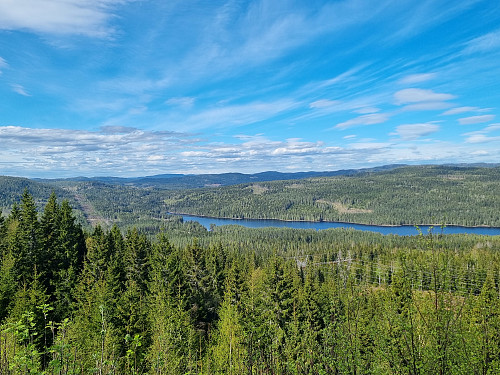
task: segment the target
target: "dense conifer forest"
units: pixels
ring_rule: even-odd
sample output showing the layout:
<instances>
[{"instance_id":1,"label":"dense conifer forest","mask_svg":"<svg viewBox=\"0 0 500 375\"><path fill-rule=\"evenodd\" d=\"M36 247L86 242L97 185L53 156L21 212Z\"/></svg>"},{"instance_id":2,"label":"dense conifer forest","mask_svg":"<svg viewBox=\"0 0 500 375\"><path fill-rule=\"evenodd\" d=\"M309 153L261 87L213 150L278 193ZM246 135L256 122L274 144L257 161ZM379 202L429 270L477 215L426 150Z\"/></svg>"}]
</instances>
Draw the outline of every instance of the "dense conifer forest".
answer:
<instances>
[{"instance_id":1,"label":"dense conifer forest","mask_svg":"<svg viewBox=\"0 0 500 375\"><path fill-rule=\"evenodd\" d=\"M451 224L467 226L500 226L500 168L468 168L437 166L401 167L387 172L358 174L350 176L322 177L299 180L265 182L198 190L168 192L165 202L168 210L174 212L215 217L317 221L336 221L380 225Z\"/></svg>"},{"instance_id":2,"label":"dense conifer forest","mask_svg":"<svg viewBox=\"0 0 500 375\"><path fill-rule=\"evenodd\" d=\"M250 229L237 226L216 227L209 231L197 224L179 219L165 221L162 231L154 237L139 229L120 230L117 226L95 224L90 230L84 230L67 200L60 201L53 192L40 207L27 189L20 199L0 220L0 374L413 374L494 374L500 372L500 236L442 235L439 227L412 237L388 236L351 230Z\"/></svg>"},{"instance_id":3,"label":"dense conifer forest","mask_svg":"<svg viewBox=\"0 0 500 375\"><path fill-rule=\"evenodd\" d=\"M0 176L0 207L5 213L9 213L13 204L19 200L25 188L33 195L37 208L41 209L47 202L51 193L55 192L59 198L68 200L79 223L88 231L97 223L107 230L116 225L122 230L138 228L151 234L157 234L174 219L168 212L218 217L264 219L322 221L338 221L354 223L385 225L402 225L443 224L469 226L487 226L500 227L500 167L446 166L412 166L374 169L335 176L273 181L263 181L227 186L184 189L161 188L165 184L137 185L135 178L128 183L110 178L99 181L86 179L46 180L42 181ZM227 175L211 175L210 181L229 183ZM266 174L267 178L282 175ZM171 177L161 180L169 181Z\"/></svg>"}]
</instances>

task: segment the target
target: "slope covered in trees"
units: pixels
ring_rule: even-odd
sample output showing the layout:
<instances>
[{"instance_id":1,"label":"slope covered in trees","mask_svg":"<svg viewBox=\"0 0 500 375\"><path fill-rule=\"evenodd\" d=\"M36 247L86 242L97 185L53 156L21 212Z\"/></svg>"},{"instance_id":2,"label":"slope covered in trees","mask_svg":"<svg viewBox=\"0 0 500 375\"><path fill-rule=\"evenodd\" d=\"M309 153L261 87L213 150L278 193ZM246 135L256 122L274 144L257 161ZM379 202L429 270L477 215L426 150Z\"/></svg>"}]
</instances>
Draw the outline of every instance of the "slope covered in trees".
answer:
<instances>
[{"instance_id":1,"label":"slope covered in trees","mask_svg":"<svg viewBox=\"0 0 500 375\"><path fill-rule=\"evenodd\" d=\"M441 236L439 230L416 237L383 236L374 233L343 230L248 229L237 226L218 227L210 233L195 223L170 222L165 232L152 241L135 228L123 233L116 227L106 230L98 226L88 233L83 232L66 201L59 203L53 194L38 213L33 197L26 191L9 215L0 217L0 374L195 374L315 374L328 373L491 374L500 372L500 238L465 235Z\"/></svg>"},{"instance_id":2,"label":"slope covered in trees","mask_svg":"<svg viewBox=\"0 0 500 375\"><path fill-rule=\"evenodd\" d=\"M335 221L382 225L421 224L431 224L442 223L469 226L483 225L500 227L500 168L468 168L433 166L420 166L400 168L387 172L350 176L327 177L288 181L275 181L199 190L169 192L165 201L168 210L173 212L216 217L290 220L325 221Z\"/></svg>"},{"instance_id":3,"label":"slope covered in trees","mask_svg":"<svg viewBox=\"0 0 500 375\"><path fill-rule=\"evenodd\" d=\"M138 227L150 233L158 233L172 218L167 213L171 212L218 217L318 221L334 221L386 225L442 223L469 226L483 225L500 227L500 168L433 166L416 166L368 173L357 173L350 176L319 177L306 179L248 183L239 185L198 189L167 190L151 187L136 187L92 181L55 180L49 183L10 177L0 177L0 208L7 212L20 197L24 188L28 187L32 193L37 207L42 208L53 190L60 197L68 200L74 208L78 222L88 229L97 223L108 229L115 225L124 230L134 227Z\"/></svg>"}]
</instances>

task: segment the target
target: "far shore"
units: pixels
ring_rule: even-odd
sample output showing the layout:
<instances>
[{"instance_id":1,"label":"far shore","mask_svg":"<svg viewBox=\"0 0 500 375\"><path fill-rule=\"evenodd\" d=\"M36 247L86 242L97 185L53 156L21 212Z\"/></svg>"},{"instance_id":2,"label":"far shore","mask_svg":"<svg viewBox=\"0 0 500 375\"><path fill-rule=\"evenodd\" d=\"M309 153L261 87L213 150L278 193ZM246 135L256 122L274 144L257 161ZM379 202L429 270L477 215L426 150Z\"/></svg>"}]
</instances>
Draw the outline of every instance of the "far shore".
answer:
<instances>
[{"instance_id":1,"label":"far shore","mask_svg":"<svg viewBox=\"0 0 500 375\"><path fill-rule=\"evenodd\" d=\"M321 220L317 221L307 220L291 220L272 218L257 218L243 217L245 218L237 217L220 217L198 214L187 213L173 212L167 212L168 214L178 216L190 216L211 219L243 220L268 221L293 222L316 223L323 223L350 224L366 226L387 227L411 227L422 226L429 227L431 226L437 229L441 228L442 226L447 227L475 228L487 228L500 229L499 227L495 227L486 225L469 226L457 224L411 224L377 224L369 223L349 222L339 221Z\"/></svg>"}]
</instances>

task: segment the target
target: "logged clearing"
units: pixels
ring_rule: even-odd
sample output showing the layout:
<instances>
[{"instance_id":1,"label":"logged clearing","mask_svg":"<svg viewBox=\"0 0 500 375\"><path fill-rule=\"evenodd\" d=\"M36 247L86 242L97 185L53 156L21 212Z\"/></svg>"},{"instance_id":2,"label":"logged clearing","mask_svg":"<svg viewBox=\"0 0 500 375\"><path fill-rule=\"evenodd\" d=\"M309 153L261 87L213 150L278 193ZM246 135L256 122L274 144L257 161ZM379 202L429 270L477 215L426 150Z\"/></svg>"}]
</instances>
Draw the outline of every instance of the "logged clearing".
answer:
<instances>
[{"instance_id":1,"label":"logged clearing","mask_svg":"<svg viewBox=\"0 0 500 375\"><path fill-rule=\"evenodd\" d=\"M253 193L253 194L260 195L264 193L270 189L266 187L256 184L249 186L249 189L251 189Z\"/></svg>"},{"instance_id":2,"label":"logged clearing","mask_svg":"<svg viewBox=\"0 0 500 375\"><path fill-rule=\"evenodd\" d=\"M315 201L318 203L327 204L335 208L339 213L344 214L353 214L368 213L372 213L373 211L368 209L364 209L349 207L339 202L333 202L321 199Z\"/></svg>"}]
</instances>

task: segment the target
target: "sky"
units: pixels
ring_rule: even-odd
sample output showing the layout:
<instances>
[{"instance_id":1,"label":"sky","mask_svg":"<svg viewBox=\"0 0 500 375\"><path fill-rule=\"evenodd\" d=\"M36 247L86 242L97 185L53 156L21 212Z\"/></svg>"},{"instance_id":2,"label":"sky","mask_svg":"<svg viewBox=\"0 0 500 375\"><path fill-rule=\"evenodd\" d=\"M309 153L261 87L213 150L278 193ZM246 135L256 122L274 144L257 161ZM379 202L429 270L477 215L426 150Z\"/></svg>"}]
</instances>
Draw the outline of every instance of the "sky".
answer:
<instances>
[{"instance_id":1,"label":"sky","mask_svg":"<svg viewBox=\"0 0 500 375\"><path fill-rule=\"evenodd\" d=\"M285 172L337 170L393 164L500 163L500 2L491 0L357 0L326 1L260 0L249 1L133 0L0 0L0 175L53 178L77 176L113 176L128 177L172 173L213 173L232 172L253 173L272 170Z\"/></svg>"}]
</instances>

